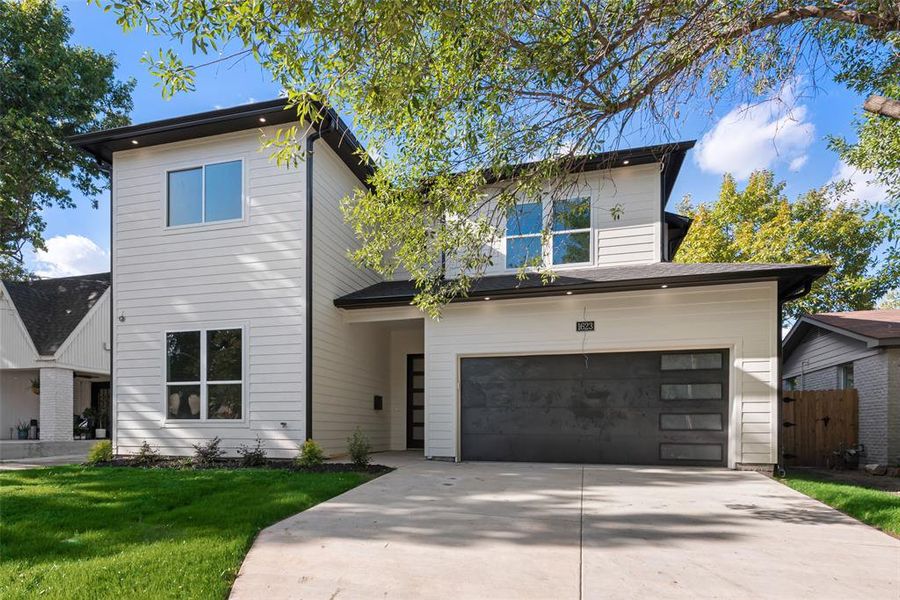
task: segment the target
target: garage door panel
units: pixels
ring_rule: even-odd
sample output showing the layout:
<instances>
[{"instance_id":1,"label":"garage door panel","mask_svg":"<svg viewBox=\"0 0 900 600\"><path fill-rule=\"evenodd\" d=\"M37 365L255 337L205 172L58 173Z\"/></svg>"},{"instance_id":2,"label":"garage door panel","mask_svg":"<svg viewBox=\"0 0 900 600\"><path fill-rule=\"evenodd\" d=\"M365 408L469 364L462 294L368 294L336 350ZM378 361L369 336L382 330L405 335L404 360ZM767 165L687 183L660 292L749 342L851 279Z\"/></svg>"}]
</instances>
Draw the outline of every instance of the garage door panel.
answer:
<instances>
[{"instance_id":1,"label":"garage door panel","mask_svg":"<svg viewBox=\"0 0 900 600\"><path fill-rule=\"evenodd\" d=\"M725 464L727 435L727 352L713 350L672 357L660 352L467 358L461 360L461 407L460 424L463 459L638 464Z\"/></svg>"}]
</instances>

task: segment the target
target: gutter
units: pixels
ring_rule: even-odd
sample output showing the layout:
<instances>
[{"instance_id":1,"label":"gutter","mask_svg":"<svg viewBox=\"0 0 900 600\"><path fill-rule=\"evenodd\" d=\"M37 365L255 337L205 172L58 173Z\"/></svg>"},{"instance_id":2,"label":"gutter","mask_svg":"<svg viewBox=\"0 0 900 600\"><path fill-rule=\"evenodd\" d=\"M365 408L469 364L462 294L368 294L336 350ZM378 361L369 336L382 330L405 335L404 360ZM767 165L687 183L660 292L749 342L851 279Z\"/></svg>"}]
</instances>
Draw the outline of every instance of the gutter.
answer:
<instances>
[{"instance_id":1,"label":"gutter","mask_svg":"<svg viewBox=\"0 0 900 600\"><path fill-rule=\"evenodd\" d=\"M321 125L306 138L305 157L306 185L306 220L305 227L306 241L305 274L306 281L305 290L306 299L305 310L305 334L306 340L305 375L305 439L310 440L313 435L312 421L313 417L313 286L313 210L314 155L314 145L324 134L334 128L336 122L326 114L326 123Z\"/></svg>"}]
</instances>

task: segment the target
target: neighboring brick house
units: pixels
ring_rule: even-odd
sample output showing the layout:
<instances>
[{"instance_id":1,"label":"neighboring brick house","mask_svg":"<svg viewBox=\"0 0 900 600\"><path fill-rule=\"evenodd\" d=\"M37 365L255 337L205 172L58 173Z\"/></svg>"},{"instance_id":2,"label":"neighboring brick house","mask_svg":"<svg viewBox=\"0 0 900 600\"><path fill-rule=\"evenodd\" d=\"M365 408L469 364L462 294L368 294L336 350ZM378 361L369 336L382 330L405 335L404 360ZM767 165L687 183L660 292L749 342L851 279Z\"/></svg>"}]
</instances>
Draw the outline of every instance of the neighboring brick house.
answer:
<instances>
[{"instance_id":1,"label":"neighboring brick house","mask_svg":"<svg viewBox=\"0 0 900 600\"><path fill-rule=\"evenodd\" d=\"M859 440L865 447L865 462L900 464L900 310L874 310L839 313L824 313L805 316L799 319L783 341L783 373L785 389L812 390L856 388L859 395Z\"/></svg>"}]
</instances>

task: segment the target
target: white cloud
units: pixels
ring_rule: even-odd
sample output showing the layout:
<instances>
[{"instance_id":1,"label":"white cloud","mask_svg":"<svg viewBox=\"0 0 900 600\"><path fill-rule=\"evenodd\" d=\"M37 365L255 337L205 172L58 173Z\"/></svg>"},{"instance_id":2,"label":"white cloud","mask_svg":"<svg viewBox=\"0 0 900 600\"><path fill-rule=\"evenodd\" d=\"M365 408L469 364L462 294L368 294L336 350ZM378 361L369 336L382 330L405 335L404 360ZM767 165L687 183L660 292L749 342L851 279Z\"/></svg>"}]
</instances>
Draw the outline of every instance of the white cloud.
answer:
<instances>
[{"instance_id":1,"label":"white cloud","mask_svg":"<svg viewBox=\"0 0 900 600\"><path fill-rule=\"evenodd\" d=\"M834 183L841 180L850 182L852 189L845 197L849 200L856 200L871 204L883 203L888 197L888 192L885 186L873 180L872 176L840 160L835 166L829 183Z\"/></svg>"},{"instance_id":2,"label":"white cloud","mask_svg":"<svg viewBox=\"0 0 900 600\"><path fill-rule=\"evenodd\" d=\"M804 166L808 160L808 155L803 155L797 157L792 160L789 165L789 170L792 172L796 172L800 170Z\"/></svg>"},{"instance_id":3,"label":"white cloud","mask_svg":"<svg viewBox=\"0 0 900 600\"><path fill-rule=\"evenodd\" d=\"M35 274L41 277L58 277L96 273L110 271L110 254L87 237L73 234L68 235L52 237L45 242L47 250L39 250L35 252L33 257Z\"/></svg>"},{"instance_id":4,"label":"white cloud","mask_svg":"<svg viewBox=\"0 0 900 600\"><path fill-rule=\"evenodd\" d=\"M815 127L808 119L808 111L806 105L795 105L793 91L786 87L777 96L753 105L743 104L733 109L716 123L712 130L706 133L699 142L694 157L698 165L703 171L719 174L730 173L739 179L746 179L755 170L773 167L777 163L788 163L790 170L800 170L807 160L806 150L814 140Z\"/></svg>"}]
</instances>

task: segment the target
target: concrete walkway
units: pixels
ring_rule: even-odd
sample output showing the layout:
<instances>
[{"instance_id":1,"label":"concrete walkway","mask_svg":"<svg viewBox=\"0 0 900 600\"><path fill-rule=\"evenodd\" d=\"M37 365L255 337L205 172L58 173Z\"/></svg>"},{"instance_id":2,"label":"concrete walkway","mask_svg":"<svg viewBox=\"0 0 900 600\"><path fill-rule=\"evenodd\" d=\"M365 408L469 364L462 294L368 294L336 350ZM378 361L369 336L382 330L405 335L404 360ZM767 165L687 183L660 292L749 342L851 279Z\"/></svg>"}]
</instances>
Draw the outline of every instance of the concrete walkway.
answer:
<instances>
[{"instance_id":1,"label":"concrete walkway","mask_svg":"<svg viewBox=\"0 0 900 600\"><path fill-rule=\"evenodd\" d=\"M425 461L404 453L375 455L378 463L399 465L398 470L264 530L246 558L231 595L236 599L450 598L537 599L615 598L742 598L891 599L900 597L900 541L864 525L759 474L712 469L482 463L456 464Z\"/></svg>"}]
</instances>

